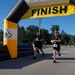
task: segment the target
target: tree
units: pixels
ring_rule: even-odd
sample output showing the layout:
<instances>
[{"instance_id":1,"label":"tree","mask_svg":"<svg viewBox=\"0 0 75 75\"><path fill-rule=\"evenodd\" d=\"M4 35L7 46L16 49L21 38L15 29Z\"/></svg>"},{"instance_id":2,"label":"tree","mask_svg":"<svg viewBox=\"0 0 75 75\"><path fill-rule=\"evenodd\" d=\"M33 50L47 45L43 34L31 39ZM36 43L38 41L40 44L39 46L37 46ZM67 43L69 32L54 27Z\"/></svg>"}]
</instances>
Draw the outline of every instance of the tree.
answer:
<instances>
[{"instance_id":1,"label":"tree","mask_svg":"<svg viewBox=\"0 0 75 75\"><path fill-rule=\"evenodd\" d=\"M64 44L65 44L65 40L67 43L67 39L66 36L67 38L67 33L63 30L61 32L61 43Z\"/></svg>"},{"instance_id":2,"label":"tree","mask_svg":"<svg viewBox=\"0 0 75 75\"><path fill-rule=\"evenodd\" d=\"M26 29L27 38L31 43L34 39L34 36L35 32L39 30L39 27L37 26L31 25L26 28L27 30Z\"/></svg>"},{"instance_id":3,"label":"tree","mask_svg":"<svg viewBox=\"0 0 75 75\"><path fill-rule=\"evenodd\" d=\"M55 30L58 31L60 31L59 25L52 25L52 28L50 29L52 34L53 34Z\"/></svg>"},{"instance_id":4,"label":"tree","mask_svg":"<svg viewBox=\"0 0 75 75\"><path fill-rule=\"evenodd\" d=\"M66 40L67 43L69 43L71 39L69 34L68 34L63 30L62 29L61 36L61 43L64 44Z\"/></svg>"},{"instance_id":5,"label":"tree","mask_svg":"<svg viewBox=\"0 0 75 75\"><path fill-rule=\"evenodd\" d=\"M25 42L26 40L26 35L25 28L22 26L21 28L18 24L18 42Z\"/></svg>"},{"instance_id":6,"label":"tree","mask_svg":"<svg viewBox=\"0 0 75 75\"><path fill-rule=\"evenodd\" d=\"M51 38L49 33L48 30L47 30L43 28L41 30L41 34L43 37L45 43L45 40L47 44L50 44L50 40Z\"/></svg>"}]
</instances>

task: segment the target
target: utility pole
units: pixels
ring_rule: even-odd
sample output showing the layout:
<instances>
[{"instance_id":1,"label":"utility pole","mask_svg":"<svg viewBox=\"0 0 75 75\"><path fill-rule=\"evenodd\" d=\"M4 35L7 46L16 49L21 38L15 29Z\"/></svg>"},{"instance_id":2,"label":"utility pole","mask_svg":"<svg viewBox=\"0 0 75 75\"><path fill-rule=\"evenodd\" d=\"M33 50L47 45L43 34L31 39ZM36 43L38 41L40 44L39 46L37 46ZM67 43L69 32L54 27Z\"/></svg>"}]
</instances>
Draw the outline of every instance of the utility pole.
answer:
<instances>
[{"instance_id":1,"label":"utility pole","mask_svg":"<svg viewBox=\"0 0 75 75\"><path fill-rule=\"evenodd\" d=\"M39 23L39 34L40 36L40 31L41 25L42 21L41 23L41 18L38 19Z\"/></svg>"}]
</instances>

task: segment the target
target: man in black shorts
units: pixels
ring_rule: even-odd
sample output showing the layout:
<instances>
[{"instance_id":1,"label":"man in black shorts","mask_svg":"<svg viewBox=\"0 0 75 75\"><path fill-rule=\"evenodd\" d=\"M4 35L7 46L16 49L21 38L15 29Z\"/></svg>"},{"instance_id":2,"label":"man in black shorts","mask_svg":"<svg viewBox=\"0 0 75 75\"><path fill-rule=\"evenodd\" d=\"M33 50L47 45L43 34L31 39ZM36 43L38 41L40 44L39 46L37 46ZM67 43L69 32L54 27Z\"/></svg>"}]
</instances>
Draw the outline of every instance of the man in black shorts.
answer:
<instances>
[{"instance_id":1,"label":"man in black shorts","mask_svg":"<svg viewBox=\"0 0 75 75\"><path fill-rule=\"evenodd\" d=\"M52 45L53 43L53 53L54 59L53 63L57 62L56 61L56 51L60 57L61 56L60 51L60 43L61 41L58 35L58 32L56 30L54 33L54 36L52 40L51 41Z\"/></svg>"},{"instance_id":2,"label":"man in black shorts","mask_svg":"<svg viewBox=\"0 0 75 75\"><path fill-rule=\"evenodd\" d=\"M37 60L36 59L36 56L39 49L42 53L43 58L44 57L44 53L42 49L42 43L43 39L42 36L39 35L39 32L36 32L35 37L34 50L34 55L33 59Z\"/></svg>"}]
</instances>

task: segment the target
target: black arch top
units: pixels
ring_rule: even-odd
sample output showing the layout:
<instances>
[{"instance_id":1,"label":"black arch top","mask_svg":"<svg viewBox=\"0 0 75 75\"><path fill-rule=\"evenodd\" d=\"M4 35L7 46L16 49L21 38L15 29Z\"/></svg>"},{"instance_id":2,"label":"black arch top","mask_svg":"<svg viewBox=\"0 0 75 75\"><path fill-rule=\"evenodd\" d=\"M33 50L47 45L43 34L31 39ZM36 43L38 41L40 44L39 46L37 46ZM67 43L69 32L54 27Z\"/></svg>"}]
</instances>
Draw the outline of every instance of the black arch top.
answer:
<instances>
[{"instance_id":1,"label":"black arch top","mask_svg":"<svg viewBox=\"0 0 75 75\"><path fill-rule=\"evenodd\" d=\"M70 0L71 5L72 4L75 4L75 0Z\"/></svg>"},{"instance_id":2,"label":"black arch top","mask_svg":"<svg viewBox=\"0 0 75 75\"><path fill-rule=\"evenodd\" d=\"M24 0L19 0L12 10L10 12L6 17L5 19L11 21L15 23L18 23L20 19L26 12L29 8L29 7Z\"/></svg>"}]
</instances>

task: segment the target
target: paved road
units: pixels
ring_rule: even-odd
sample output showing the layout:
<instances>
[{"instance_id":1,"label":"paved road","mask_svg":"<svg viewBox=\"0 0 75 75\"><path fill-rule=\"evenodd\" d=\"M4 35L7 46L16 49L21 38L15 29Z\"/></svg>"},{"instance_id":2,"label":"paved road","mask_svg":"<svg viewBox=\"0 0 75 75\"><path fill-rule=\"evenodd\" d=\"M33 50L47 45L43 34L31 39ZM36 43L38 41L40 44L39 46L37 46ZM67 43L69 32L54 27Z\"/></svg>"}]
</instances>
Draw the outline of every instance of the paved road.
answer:
<instances>
[{"instance_id":1,"label":"paved road","mask_svg":"<svg viewBox=\"0 0 75 75\"><path fill-rule=\"evenodd\" d=\"M52 48L50 48L44 49L45 53L45 57L41 57L43 56L41 54L37 55L37 60L33 60L32 57L32 56L23 57L15 59L8 60L2 61L0 61L0 75L75 75L75 47L73 46L69 47L69 45L67 48L63 47L61 49L61 54L62 52L61 57L57 56L57 63L53 63Z\"/></svg>"}]
</instances>

